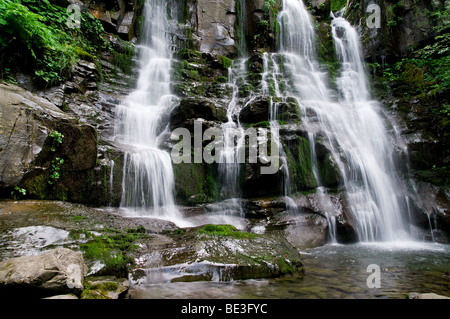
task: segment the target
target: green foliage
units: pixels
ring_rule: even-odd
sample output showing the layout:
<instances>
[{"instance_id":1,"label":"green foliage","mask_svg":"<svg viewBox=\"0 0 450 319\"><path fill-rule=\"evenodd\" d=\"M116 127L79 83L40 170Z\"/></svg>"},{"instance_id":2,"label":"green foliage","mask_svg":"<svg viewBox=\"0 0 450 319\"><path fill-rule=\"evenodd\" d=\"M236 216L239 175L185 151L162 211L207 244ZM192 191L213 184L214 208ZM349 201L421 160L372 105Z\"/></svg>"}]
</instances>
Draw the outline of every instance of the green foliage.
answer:
<instances>
[{"instance_id":1,"label":"green foliage","mask_svg":"<svg viewBox=\"0 0 450 319\"><path fill-rule=\"evenodd\" d=\"M52 140L52 144L51 149L52 152L55 152L58 145L59 146L61 144L64 137L64 135L59 132L55 130L55 132L54 130L50 136Z\"/></svg>"},{"instance_id":2,"label":"green foliage","mask_svg":"<svg viewBox=\"0 0 450 319\"><path fill-rule=\"evenodd\" d=\"M266 0L264 3L263 9L264 13L269 14L271 12L272 12L277 9L277 1L275 0Z\"/></svg>"},{"instance_id":3,"label":"green foliage","mask_svg":"<svg viewBox=\"0 0 450 319\"><path fill-rule=\"evenodd\" d=\"M347 3L347 0L331 0L331 11L336 12L336 11L340 11Z\"/></svg>"},{"instance_id":4,"label":"green foliage","mask_svg":"<svg viewBox=\"0 0 450 319\"><path fill-rule=\"evenodd\" d=\"M24 71L33 70L34 77L37 82L48 86L58 83L66 79L78 57L76 47L80 47L85 51L95 54L99 50L106 47L106 42L102 37L103 29L99 21L89 14L82 12L81 17L81 29L70 29L66 24L70 15L65 8L52 4L47 0L40 1L30 0L2 0L0 4L0 66L2 70L2 78L11 77L12 72L19 71L21 66ZM6 66L11 70L4 72Z\"/></svg>"},{"instance_id":5,"label":"green foliage","mask_svg":"<svg viewBox=\"0 0 450 319\"><path fill-rule=\"evenodd\" d=\"M387 16L386 14L387 20L387 27L390 28L396 27L399 23L400 24L403 18L402 17L404 14L406 7L406 6L402 1L398 1L398 2L392 5L387 7Z\"/></svg>"},{"instance_id":6,"label":"green foliage","mask_svg":"<svg viewBox=\"0 0 450 319\"><path fill-rule=\"evenodd\" d=\"M11 193L12 198L16 200L19 200L21 197L26 196L26 189L22 188L16 185Z\"/></svg>"},{"instance_id":7,"label":"green foliage","mask_svg":"<svg viewBox=\"0 0 450 319\"><path fill-rule=\"evenodd\" d=\"M388 65L383 69L383 76L386 81L395 86L396 83L405 83L407 88L403 93L407 95L415 95L427 93L433 90L437 91L445 89L450 87L450 35L448 31L450 27L450 22L448 8L431 13L434 18L436 25L433 29L437 34L433 43L417 51L411 53L411 57L404 58L394 64Z\"/></svg>"},{"instance_id":8,"label":"green foliage","mask_svg":"<svg viewBox=\"0 0 450 319\"><path fill-rule=\"evenodd\" d=\"M56 158L56 159L51 161L51 169L48 182L51 185L55 184L59 179L60 177L60 171L61 167L64 163L64 159L57 157Z\"/></svg>"}]
</instances>

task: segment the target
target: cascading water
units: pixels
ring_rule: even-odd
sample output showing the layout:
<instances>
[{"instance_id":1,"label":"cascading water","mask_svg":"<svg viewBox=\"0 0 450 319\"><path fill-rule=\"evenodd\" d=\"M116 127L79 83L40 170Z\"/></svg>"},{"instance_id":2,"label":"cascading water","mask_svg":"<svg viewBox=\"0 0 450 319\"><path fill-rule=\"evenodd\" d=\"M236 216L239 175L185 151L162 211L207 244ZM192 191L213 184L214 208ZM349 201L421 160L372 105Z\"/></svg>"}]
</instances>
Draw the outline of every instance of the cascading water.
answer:
<instances>
[{"instance_id":1,"label":"cascading water","mask_svg":"<svg viewBox=\"0 0 450 319\"><path fill-rule=\"evenodd\" d=\"M338 93L334 93L329 87L326 73L321 70L316 54L314 29L312 19L301 0L283 0L283 8L278 17L281 28L280 52L285 58L285 69L290 71L293 85L289 94L298 96L303 123L307 130L314 133L311 139L317 134L321 134L329 146L342 178L348 204L360 241L390 241L410 238L403 217L406 208L404 191L405 187L396 175L393 160L391 142L380 114L380 108L377 102L371 100L368 91L357 33L344 18L334 18L332 22L333 34L338 58L341 65L341 71L337 79Z\"/></svg>"},{"instance_id":2,"label":"cascading water","mask_svg":"<svg viewBox=\"0 0 450 319\"><path fill-rule=\"evenodd\" d=\"M283 193L287 211L294 214L298 208L295 202L291 197L291 183L289 169L285 151L284 150L281 142L279 133L280 129L280 125L278 119L278 114L279 102L274 100L273 96L279 99L286 103L286 97L280 87L280 81L285 88L287 84L282 76L278 62L276 61L277 55L275 54L268 54L266 51L263 55L263 71L261 84L263 95L271 95L269 115L270 131L272 135L272 141L277 143L279 151L281 164L280 168L283 175Z\"/></svg>"},{"instance_id":3,"label":"cascading water","mask_svg":"<svg viewBox=\"0 0 450 319\"><path fill-rule=\"evenodd\" d=\"M181 219L173 198L174 178L170 157L168 153L158 148L160 144L160 139L166 128L167 123L163 123L163 115L168 114L175 101L176 97L171 94L170 85L171 58L166 34L168 25L166 4L166 0L152 0L145 3L144 14L145 20L143 26L142 43L139 47L140 53L140 70L136 89L128 96L125 102L116 108L116 117L115 134L118 141L126 146L123 174L121 207L130 209L134 212L139 212L149 216L154 216L176 221Z\"/></svg>"},{"instance_id":4,"label":"cascading water","mask_svg":"<svg viewBox=\"0 0 450 319\"><path fill-rule=\"evenodd\" d=\"M228 70L228 83L232 88L232 96L227 108L227 122L223 123L221 127L222 131L223 147L219 155L218 175L219 179L220 195L223 200L214 206L214 212L225 216L234 216L243 217L243 210L241 200L240 178L241 172L241 164L239 160L245 151L245 140L244 129L239 120L239 114L242 108L239 98L239 81L243 81L246 74L246 67L245 58L247 54L246 37L247 24L245 19L246 15L246 0L240 0L235 3L239 10L239 15L238 20L240 33L238 35L237 47L241 58L237 60Z\"/></svg>"},{"instance_id":5,"label":"cascading water","mask_svg":"<svg viewBox=\"0 0 450 319\"><path fill-rule=\"evenodd\" d=\"M214 210L223 215L242 217L243 213L240 197L241 192L239 182L241 166L239 162L240 152L245 152L244 146L245 142L244 129L239 121L239 113L241 109L238 98L239 90L237 80L245 74L245 61L243 59L236 61L238 62L235 70L231 67L228 69L229 77L228 83L233 89L232 97L227 109L227 122L222 124L223 149L221 150L218 168L220 189L220 194L223 199Z\"/></svg>"}]
</instances>

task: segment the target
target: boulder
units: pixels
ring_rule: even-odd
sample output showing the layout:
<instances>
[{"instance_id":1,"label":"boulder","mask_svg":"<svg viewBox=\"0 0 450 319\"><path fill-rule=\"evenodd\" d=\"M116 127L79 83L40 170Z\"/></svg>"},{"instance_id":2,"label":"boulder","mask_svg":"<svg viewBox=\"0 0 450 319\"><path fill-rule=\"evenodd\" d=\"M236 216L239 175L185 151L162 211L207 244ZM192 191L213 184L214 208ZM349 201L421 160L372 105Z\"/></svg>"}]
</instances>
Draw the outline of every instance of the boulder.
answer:
<instances>
[{"instance_id":1,"label":"boulder","mask_svg":"<svg viewBox=\"0 0 450 319\"><path fill-rule=\"evenodd\" d=\"M81 295L81 299L116 299L123 298L126 294L129 288L129 283L128 279L124 278L116 278L111 276L107 276L99 277L94 276L86 278L86 282L87 287Z\"/></svg>"},{"instance_id":2,"label":"boulder","mask_svg":"<svg viewBox=\"0 0 450 319\"><path fill-rule=\"evenodd\" d=\"M270 114L270 97L260 96L246 104L242 109L239 115L240 122L245 123L257 123L269 120Z\"/></svg>"},{"instance_id":3,"label":"boulder","mask_svg":"<svg viewBox=\"0 0 450 319\"><path fill-rule=\"evenodd\" d=\"M239 120L243 123L253 123L251 124L267 121L269 121L271 116L271 112L276 112L276 119L283 122L296 122L300 120L298 101L292 97L282 98L278 97L258 96L245 104L239 115Z\"/></svg>"},{"instance_id":4,"label":"boulder","mask_svg":"<svg viewBox=\"0 0 450 319\"><path fill-rule=\"evenodd\" d=\"M134 30L133 28L136 17L134 11L130 11L125 13L120 25L118 26L117 31L118 35L123 39L127 41L131 41L133 39L134 35Z\"/></svg>"},{"instance_id":5,"label":"boulder","mask_svg":"<svg viewBox=\"0 0 450 319\"><path fill-rule=\"evenodd\" d=\"M196 119L200 118L207 121L215 121L221 123L227 120L225 108L220 105L218 105L208 99L204 98L183 98L180 102L178 106L173 110L170 116L170 125L172 130L179 127L186 127L187 121L192 119Z\"/></svg>"},{"instance_id":6,"label":"boulder","mask_svg":"<svg viewBox=\"0 0 450 319\"><path fill-rule=\"evenodd\" d=\"M37 295L53 295L56 293L80 293L83 289L83 281L87 272L87 268L81 254L65 248L58 248L53 250L47 251L36 256L27 256L10 259L0 262L0 290L2 294L14 292L27 293L34 293Z\"/></svg>"},{"instance_id":7,"label":"boulder","mask_svg":"<svg viewBox=\"0 0 450 319\"><path fill-rule=\"evenodd\" d=\"M300 255L287 241L239 231L230 225L207 225L196 228L184 229L177 240L170 245L158 248L152 247L146 254L144 246L139 253L139 267L131 272L130 279L133 285L146 285L156 283L175 282L210 281L226 281L276 277L285 276L303 276L303 268Z\"/></svg>"},{"instance_id":8,"label":"boulder","mask_svg":"<svg viewBox=\"0 0 450 319\"><path fill-rule=\"evenodd\" d=\"M326 244L328 240L329 227L326 218L325 218L318 214L312 214L306 213L295 215L283 214L275 218L267 225L266 229L267 233L283 237L292 245L298 249L312 248Z\"/></svg>"},{"instance_id":9,"label":"boulder","mask_svg":"<svg viewBox=\"0 0 450 319\"><path fill-rule=\"evenodd\" d=\"M18 184L26 172L30 169L33 162L42 151L50 133L49 122L59 123L57 122L72 123L76 120L65 114L53 104L38 96L15 85L10 85L0 84L0 173L0 187L14 186Z\"/></svg>"},{"instance_id":10,"label":"boulder","mask_svg":"<svg viewBox=\"0 0 450 319\"><path fill-rule=\"evenodd\" d=\"M95 168L97 164L97 133L94 127L86 124L80 124L77 119L62 111L54 104L36 94L14 85L0 84L0 134L0 192L9 197L11 190L18 185L27 191L27 196L42 199L47 198L69 200L80 202L88 202L92 199L90 194L94 186ZM58 168L59 176L55 181L49 179L55 168L56 164ZM56 131L63 135L62 140L56 141L52 135ZM63 163L55 164L58 158L63 160Z\"/></svg>"}]
</instances>

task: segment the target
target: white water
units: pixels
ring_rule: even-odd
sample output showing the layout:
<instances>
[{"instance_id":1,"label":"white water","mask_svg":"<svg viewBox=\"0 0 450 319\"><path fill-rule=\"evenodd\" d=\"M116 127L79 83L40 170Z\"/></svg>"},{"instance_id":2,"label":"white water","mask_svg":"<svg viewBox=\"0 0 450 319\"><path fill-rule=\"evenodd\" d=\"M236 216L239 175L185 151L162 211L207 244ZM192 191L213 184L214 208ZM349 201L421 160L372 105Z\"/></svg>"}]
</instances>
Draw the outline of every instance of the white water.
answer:
<instances>
[{"instance_id":1,"label":"white water","mask_svg":"<svg viewBox=\"0 0 450 319\"><path fill-rule=\"evenodd\" d=\"M136 89L128 96L125 102L117 107L115 132L117 141L125 145L127 150L125 154L122 185L122 194L121 207L130 215L158 217L183 224L180 214L176 208L173 196L174 184L174 179L170 155L159 148L162 134L165 132L167 123L163 123L163 116L169 114L176 98L171 94L170 87L171 56L166 34L168 24L166 7L167 3L163 0L153 0L145 2L144 15L145 19L140 49L140 70Z\"/></svg>"},{"instance_id":2,"label":"white water","mask_svg":"<svg viewBox=\"0 0 450 319\"><path fill-rule=\"evenodd\" d=\"M269 121L270 125L270 130L272 137L272 142L275 142L278 146L279 161L281 162L280 169L283 174L283 193L287 211L290 213L294 213L298 211L298 207L295 202L291 197L291 183L288 163L286 155L281 142L279 132L281 127L278 118L279 102L274 101L274 97L270 97ZM281 83L285 88L288 84L282 75L279 65L277 61L278 55L265 52L263 54L263 71L261 85L263 95L270 95L276 97L284 103L286 103L286 97L280 86Z\"/></svg>"},{"instance_id":3,"label":"white water","mask_svg":"<svg viewBox=\"0 0 450 319\"><path fill-rule=\"evenodd\" d=\"M404 192L405 187L396 175L392 154L393 150L391 137L388 135L381 114L381 109L377 102L372 100L368 91L358 35L353 27L344 18L334 18L332 22L333 35L338 59L341 63L341 71L337 79L338 92L333 92L328 84L327 74L321 70L316 54L314 29L312 20L301 0L283 0L283 10L278 17L281 27L281 46L280 51L285 57L285 70L291 70L294 85L289 93L299 97L303 124L309 131L320 134L331 148L332 153L343 179L343 185L346 191L346 200L360 241L389 241L410 239L403 215L407 210Z\"/></svg>"}]
</instances>

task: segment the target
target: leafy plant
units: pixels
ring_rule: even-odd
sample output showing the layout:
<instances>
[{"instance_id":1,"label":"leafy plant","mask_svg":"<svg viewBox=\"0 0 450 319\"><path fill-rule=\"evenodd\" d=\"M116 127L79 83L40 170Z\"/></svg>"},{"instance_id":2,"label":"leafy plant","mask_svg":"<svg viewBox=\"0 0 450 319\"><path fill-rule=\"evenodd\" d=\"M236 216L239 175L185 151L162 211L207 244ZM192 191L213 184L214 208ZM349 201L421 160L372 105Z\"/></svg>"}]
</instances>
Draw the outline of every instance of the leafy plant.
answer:
<instances>
[{"instance_id":1,"label":"leafy plant","mask_svg":"<svg viewBox=\"0 0 450 319\"><path fill-rule=\"evenodd\" d=\"M59 132L55 130L55 132L54 130L50 136L52 138L52 142L51 151L54 152L56 151L56 147L61 144L64 137L64 135Z\"/></svg>"},{"instance_id":2,"label":"leafy plant","mask_svg":"<svg viewBox=\"0 0 450 319\"><path fill-rule=\"evenodd\" d=\"M80 47L85 51L94 53L107 47L106 42L102 37L103 28L98 20L84 11L81 15L81 29L71 29L66 25L69 15L66 8L51 4L48 0L37 1L33 0L1 0L0 5L0 69L7 67L16 71L20 68L33 71L35 80L39 83L50 86L66 79L69 75L72 67L76 62L78 58L76 47ZM2 72L2 79L12 72Z\"/></svg>"},{"instance_id":3,"label":"leafy plant","mask_svg":"<svg viewBox=\"0 0 450 319\"><path fill-rule=\"evenodd\" d=\"M60 177L60 171L61 167L64 163L64 159L57 157L56 159L51 161L51 169L49 178L48 183L52 185L58 181Z\"/></svg>"},{"instance_id":4,"label":"leafy plant","mask_svg":"<svg viewBox=\"0 0 450 319\"><path fill-rule=\"evenodd\" d=\"M20 197L25 196L26 196L26 189L22 188L18 186L15 186L13 191L11 192L11 196L16 200L20 199Z\"/></svg>"}]
</instances>

